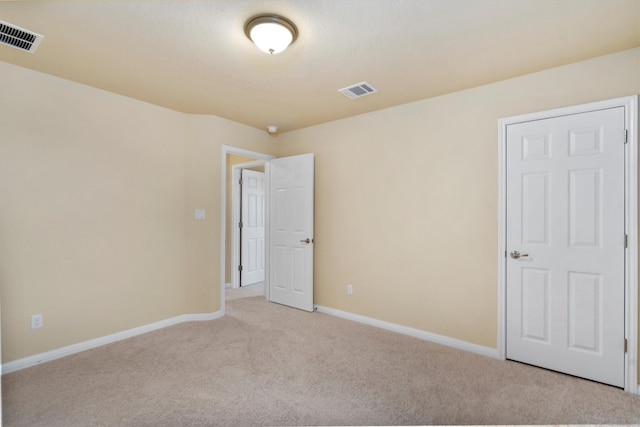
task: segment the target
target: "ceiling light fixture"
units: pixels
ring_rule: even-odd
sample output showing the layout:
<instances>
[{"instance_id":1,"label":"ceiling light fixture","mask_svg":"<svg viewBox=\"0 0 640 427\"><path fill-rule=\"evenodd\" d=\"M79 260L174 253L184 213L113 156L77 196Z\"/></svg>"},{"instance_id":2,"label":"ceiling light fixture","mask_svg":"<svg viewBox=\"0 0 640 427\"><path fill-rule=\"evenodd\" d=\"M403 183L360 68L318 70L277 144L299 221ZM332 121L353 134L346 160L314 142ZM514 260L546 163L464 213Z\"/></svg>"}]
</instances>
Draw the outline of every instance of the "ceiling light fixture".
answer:
<instances>
[{"instance_id":1,"label":"ceiling light fixture","mask_svg":"<svg viewBox=\"0 0 640 427\"><path fill-rule=\"evenodd\" d=\"M273 54L277 54L283 51L292 43L296 40L298 33L296 26L289 20L281 16L269 14L264 14L251 18L245 25L245 34L258 48L266 53Z\"/></svg>"}]
</instances>

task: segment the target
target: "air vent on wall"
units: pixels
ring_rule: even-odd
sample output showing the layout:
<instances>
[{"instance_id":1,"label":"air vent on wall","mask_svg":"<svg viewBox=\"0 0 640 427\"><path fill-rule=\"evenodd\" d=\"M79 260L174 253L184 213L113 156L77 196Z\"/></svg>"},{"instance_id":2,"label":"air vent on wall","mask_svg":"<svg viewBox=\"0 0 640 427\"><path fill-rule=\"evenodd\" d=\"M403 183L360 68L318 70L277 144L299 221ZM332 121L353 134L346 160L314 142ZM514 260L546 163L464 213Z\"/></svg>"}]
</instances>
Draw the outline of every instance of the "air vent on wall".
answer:
<instances>
[{"instance_id":1,"label":"air vent on wall","mask_svg":"<svg viewBox=\"0 0 640 427\"><path fill-rule=\"evenodd\" d=\"M339 92L351 99L357 98L378 92L372 85L367 82L362 82L355 85L350 86L339 90Z\"/></svg>"},{"instance_id":2,"label":"air vent on wall","mask_svg":"<svg viewBox=\"0 0 640 427\"><path fill-rule=\"evenodd\" d=\"M32 53L36 50L43 38L43 36L22 28L16 26L0 20L0 44L6 45L28 52Z\"/></svg>"}]
</instances>

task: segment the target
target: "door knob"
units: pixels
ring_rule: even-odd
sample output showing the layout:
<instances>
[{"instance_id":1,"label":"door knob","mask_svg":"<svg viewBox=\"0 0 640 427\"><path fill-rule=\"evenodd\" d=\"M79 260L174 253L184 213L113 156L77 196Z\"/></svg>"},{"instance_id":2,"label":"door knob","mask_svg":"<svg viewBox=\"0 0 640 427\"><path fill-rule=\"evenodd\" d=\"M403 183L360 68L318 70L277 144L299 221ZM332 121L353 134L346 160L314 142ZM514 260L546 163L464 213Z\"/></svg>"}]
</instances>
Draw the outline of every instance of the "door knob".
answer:
<instances>
[{"instance_id":1,"label":"door knob","mask_svg":"<svg viewBox=\"0 0 640 427\"><path fill-rule=\"evenodd\" d=\"M301 243L305 243L307 244L311 243L311 239L308 238L304 240L300 240Z\"/></svg>"},{"instance_id":2,"label":"door knob","mask_svg":"<svg viewBox=\"0 0 640 427\"><path fill-rule=\"evenodd\" d=\"M522 257L527 257L530 255L528 254L521 254L517 251L512 251L510 254L511 258L516 259L518 259Z\"/></svg>"}]
</instances>

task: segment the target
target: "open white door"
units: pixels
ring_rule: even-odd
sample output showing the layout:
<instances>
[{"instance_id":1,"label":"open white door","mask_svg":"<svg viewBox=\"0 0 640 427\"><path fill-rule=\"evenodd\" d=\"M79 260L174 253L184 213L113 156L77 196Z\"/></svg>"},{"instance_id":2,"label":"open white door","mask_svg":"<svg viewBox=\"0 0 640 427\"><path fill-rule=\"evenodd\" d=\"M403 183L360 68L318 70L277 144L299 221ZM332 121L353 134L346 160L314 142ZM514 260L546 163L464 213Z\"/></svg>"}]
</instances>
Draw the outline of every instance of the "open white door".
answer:
<instances>
[{"instance_id":1,"label":"open white door","mask_svg":"<svg viewBox=\"0 0 640 427\"><path fill-rule=\"evenodd\" d=\"M313 311L313 288L314 188L314 154L306 154L271 160L269 167L270 221L269 299L274 302L307 311Z\"/></svg>"},{"instance_id":2,"label":"open white door","mask_svg":"<svg viewBox=\"0 0 640 427\"><path fill-rule=\"evenodd\" d=\"M265 281L265 173L242 169L242 197L241 244L241 286L246 286Z\"/></svg>"}]
</instances>

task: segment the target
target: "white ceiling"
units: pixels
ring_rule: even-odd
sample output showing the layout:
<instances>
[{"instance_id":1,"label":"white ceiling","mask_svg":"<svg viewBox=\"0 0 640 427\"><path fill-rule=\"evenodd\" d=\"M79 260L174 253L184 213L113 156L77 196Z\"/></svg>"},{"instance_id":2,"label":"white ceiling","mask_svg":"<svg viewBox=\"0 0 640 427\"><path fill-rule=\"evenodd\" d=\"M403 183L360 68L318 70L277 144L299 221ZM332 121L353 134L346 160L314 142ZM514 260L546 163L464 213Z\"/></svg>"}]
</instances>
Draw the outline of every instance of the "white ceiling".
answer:
<instances>
[{"instance_id":1,"label":"white ceiling","mask_svg":"<svg viewBox=\"0 0 640 427\"><path fill-rule=\"evenodd\" d=\"M117 0L113 1L34 1L0 2L0 19L46 36L35 55L0 45L0 60L187 113L215 115L266 130L267 125L277 125L282 132L439 95L640 46L640 0L226 0L192 1ZM299 29L299 38L282 54L269 56L258 50L245 36L243 26L250 17L263 12L277 13L291 19ZM380 92L351 101L337 90L367 80Z\"/></svg>"}]
</instances>

